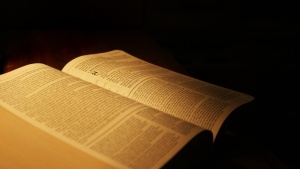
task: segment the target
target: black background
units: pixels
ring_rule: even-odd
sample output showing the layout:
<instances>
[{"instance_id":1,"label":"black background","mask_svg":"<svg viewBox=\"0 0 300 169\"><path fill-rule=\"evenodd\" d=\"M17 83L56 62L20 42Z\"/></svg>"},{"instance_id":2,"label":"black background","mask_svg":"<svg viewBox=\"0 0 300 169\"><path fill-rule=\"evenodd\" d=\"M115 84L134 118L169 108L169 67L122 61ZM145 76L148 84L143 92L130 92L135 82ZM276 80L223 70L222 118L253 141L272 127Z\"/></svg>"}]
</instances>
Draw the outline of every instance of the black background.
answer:
<instances>
[{"instance_id":1,"label":"black background","mask_svg":"<svg viewBox=\"0 0 300 169\"><path fill-rule=\"evenodd\" d=\"M65 29L142 30L154 39L163 48L171 53L182 66L187 70L190 75L203 80L253 95L256 99L251 105L255 106L252 117L247 120L240 126L235 126L255 140L288 168L298 168L300 157L299 132L300 116L299 107L300 97L299 80L300 32L300 12L296 2L291 0L279 1L266 1L254 0L250 1L228 0L114 0L107 1L99 0L68 0L62 1L7 0L1 1L0 10L0 30L15 29Z\"/></svg>"}]
</instances>

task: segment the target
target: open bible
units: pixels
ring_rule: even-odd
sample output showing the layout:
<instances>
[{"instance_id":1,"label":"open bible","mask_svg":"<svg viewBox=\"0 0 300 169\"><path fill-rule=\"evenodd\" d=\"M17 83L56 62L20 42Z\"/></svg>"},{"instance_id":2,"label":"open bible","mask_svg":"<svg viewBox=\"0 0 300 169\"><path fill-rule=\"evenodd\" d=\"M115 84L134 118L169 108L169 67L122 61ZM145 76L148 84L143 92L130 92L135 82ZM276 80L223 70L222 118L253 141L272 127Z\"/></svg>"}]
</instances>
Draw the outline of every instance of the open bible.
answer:
<instances>
[{"instance_id":1,"label":"open bible","mask_svg":"<svg viewBox=\"0 0 300 169\"><path fill-rule=\"evenodd\" d=\"M206 153L205 149L211 145L224 121L234 109L252 100L252 96L204 82L160 67L139 59L121 50L116 50L103 53L80 56L67 63L61 71L40 63L27 65L0 76L0 168L118 168L160 168L165 166L177 156L190 144L196 145L199 156Z\"/></svg>"}]
</instances>

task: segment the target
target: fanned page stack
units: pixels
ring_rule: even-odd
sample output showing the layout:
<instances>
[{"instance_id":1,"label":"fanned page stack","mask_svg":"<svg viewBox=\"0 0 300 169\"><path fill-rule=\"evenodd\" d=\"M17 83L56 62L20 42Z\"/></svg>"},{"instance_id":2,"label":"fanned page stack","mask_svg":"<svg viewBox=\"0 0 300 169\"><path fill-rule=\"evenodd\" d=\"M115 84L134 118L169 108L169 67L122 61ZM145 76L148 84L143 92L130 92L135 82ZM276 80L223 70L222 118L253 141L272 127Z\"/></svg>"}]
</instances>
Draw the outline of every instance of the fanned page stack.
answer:
<instances>
[{"instance_id":1,"label":"fanned page stack","mask_svg":"<svg viewBox=\"0 0 300 169\"><path fill-rule=\"evenodd\" d=\"M200 154L205 155L205 149L211 145L226 117L236 108L254 99L251 96L201 81L157 66L139 59L121 50L108 51L110 52L81 56L76 58L68 63L61 71L40 63L32 64L14 70L0 76L0 168L54 168L144 168L160 168L166 166L172 159L180 157L180 153L192 143L197 146L189 149L194 149Z\"/></svg>"}]
</instances>

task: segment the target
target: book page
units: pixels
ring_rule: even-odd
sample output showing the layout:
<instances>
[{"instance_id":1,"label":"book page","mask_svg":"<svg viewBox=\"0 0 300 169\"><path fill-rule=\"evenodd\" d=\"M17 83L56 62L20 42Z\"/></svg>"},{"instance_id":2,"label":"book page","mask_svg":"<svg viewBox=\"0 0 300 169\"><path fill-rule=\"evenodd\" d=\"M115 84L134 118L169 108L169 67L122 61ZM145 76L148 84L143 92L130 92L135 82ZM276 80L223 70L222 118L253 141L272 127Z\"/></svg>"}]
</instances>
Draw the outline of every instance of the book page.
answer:
<instances>
[{"instance_id":1,"label":"book page","mask_svg":"<svg viewBox=\"0 0 300 169\"><path fill-rule=\"evenodd\" d=\"M0 76L0 108L8 111L1 112L1 117L6 117L9 122L1 124L0 137L5 137L7 141L0 141L0 153L1 159L7 158L10 161L5 164L10 165L19 165L18 168L47 168L47 166L38 166L46 163L34 161L41 158L38 153L32 153L29 159L23 154L31 150L25 147L30 144L39 145L37 149L44 147L52 147L49 155L45 154L43 160L49 158L48 164L55 158L55 154L67 154L63 150L76 151L74 158L70 157L69 160L75 160L75 164L80 163L82 155L78 155L78 151L67 148L61 143L56 141L45 134L48 133L64 143L72 146L89 156L93 159L99 159L98 163L85 157L86 161L92 161L94 167L100 168L110 166L118 168L160 168L168 161L193 138L204 129L175 117L169 115L107 90L42 64L33 64L18 69ZM29 124L34 125L36 129L25 130L29 126L19 122L15 124L11 131L17 131L19 126L23 134L27 132L29 137L23 148L16 150L10 145L22 145L13 133L10 133L10 129L13 124L9 121L20 121L6 113L10 113ZM18 155L14 158L12 151L16 151ZM23 137L18 138L22 140L27 139ZM58 145L59 149L53 145ZM6 156L6 154L11 154L11 156ZM40 133L32 135L32 133ZM40 150L36 152L44 152ZM17 159L17 163L13 162ZM59 165L62 161L55 165ZM36 142L36 140L43 140Z\"/></svg>"},{"instance_id":2,"label":"book page","mask_svg":"<svg viewBox=\"0 0 300 169\"><path fill-rule=\"evenodd\" d=\"M64 72L78 77L82 79L98 85L104 88L144 104L184 120L212 131L215 137L227 116L237 107L252 100L254 97L218 86L162 68L134 57L129 54L119 50L115 50L106 53L94 54L84 56L76 58L68 63L63 69Z\"/></svg>"}]
</instances>

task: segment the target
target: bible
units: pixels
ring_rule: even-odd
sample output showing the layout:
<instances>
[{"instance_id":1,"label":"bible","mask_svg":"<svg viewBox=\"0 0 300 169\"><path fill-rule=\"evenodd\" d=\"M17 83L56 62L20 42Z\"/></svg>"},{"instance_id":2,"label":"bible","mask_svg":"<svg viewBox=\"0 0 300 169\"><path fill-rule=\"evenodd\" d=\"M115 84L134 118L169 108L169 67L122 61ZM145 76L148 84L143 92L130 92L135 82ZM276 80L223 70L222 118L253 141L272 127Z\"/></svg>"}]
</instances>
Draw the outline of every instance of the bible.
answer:
<instances>
[{"instance_id":1,"label":"bible","mask_svg":"<svg viewBox=\"0 0 300 169\"><path fill-rule=\"evenodd\" d=\"M191 151L197 151L197 160L201 159L213 143L225 119L237 108L253 100L252 96L215 85L148 63L121 50L114 50L109 52L80 56L67 63L61 71L41 63L30 64L1 75L0 80L0 168L56 168L160 168L174 165Z\"/></svg>"}]
</instances>

